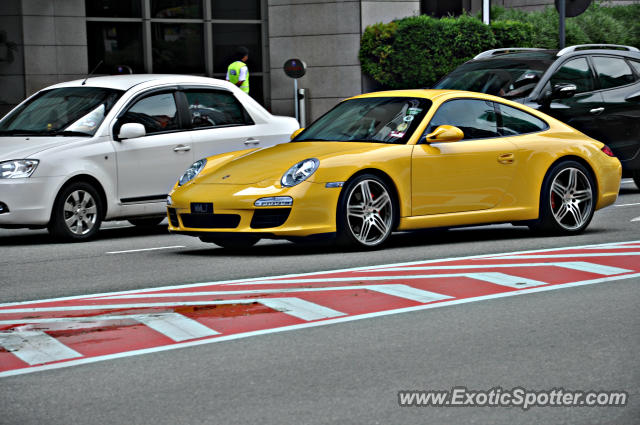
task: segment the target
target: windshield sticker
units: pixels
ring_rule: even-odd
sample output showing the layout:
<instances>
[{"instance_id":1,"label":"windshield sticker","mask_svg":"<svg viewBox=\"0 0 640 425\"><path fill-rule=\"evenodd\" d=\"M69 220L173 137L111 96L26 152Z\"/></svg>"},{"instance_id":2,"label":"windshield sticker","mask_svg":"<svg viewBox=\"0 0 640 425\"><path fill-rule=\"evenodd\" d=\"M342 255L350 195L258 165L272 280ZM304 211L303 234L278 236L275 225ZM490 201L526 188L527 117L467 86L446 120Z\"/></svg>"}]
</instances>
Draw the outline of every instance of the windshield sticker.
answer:
<instances>
[{"instance_id":1,"label":"windshield sticker","mask_svg":"<svg viewBox=\"0 0 640 425\"><path fill-rule=\"evenodd\" d=\"M389 137L400 138L404 137L405 133L406 132L397 131L393 131L389 133Z\"/></svg>"},{"instance_id":2,"label":"windshield sticker","mask_svg":"<svg viewBox=\"0 0 640 425\"><path fill-rule=\"evenodd\" d=\"M421 113L422 112L422 108L421 108L411 107L413 108L408 108L407 113L407 114L412 115L417 115Z\"/></svg>"},{"instance_id":3,"label":"windshield sticker","mask_svg":"<svg viewBox=\"0 0 640 425\"><path fill-rule=\"evenodd\" d=\"M413 115L406 115L403 120L406 122L410 122L413 121L414 117Z\"/></svg>"},{"instance_id":4,"label":"windshield sticker","mask_svg":"<svg viewBox=\"0 0 640 425\"><path fill-rule=\"evenodd\" d=\"M396 130L400 132L405 131L407 130L408 126L408 124L406 123L402 123L398 125Z\"/></svg>"}]
</instances>

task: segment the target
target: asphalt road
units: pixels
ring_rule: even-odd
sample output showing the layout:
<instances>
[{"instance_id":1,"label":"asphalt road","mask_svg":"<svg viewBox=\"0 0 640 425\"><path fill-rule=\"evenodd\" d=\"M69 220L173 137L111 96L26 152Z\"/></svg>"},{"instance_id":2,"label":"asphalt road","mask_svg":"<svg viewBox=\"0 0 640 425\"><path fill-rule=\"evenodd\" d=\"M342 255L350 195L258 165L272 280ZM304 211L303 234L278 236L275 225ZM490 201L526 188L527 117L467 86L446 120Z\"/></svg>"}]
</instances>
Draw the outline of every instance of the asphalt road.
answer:
<instances>
[{"instance_id":1,"label":"asphalt road","mask_svg":"<svg viewBox=\"0 0 640 425\"><path fill-rule=\"evenodd\" d=\"M16 424L197 423L338 423L371 424L476 423L637 424L640 419L640 350L639 279L635 279L498 299L244 339L0 379L0 423ZM231 253L193 238L167 235L161 227L143 232L121 223L106 225L99 240L83 244L55 244L42 231L0 230L0 303L192 283L299 273L402 262L612 242L640 240L640 202L640 190L625 182L616 205L597 212L589 229L580 236L565 238L538 237L525 229L507 225L394 235L387 249L371 252L335 252L323 247L302 247L283 242L265 241L244 253ZM521 386L529 389L626 390L631 395L627 407L589 408L472 408L398 407L397 391L407 389L449 389L455 386L483 389Z\"/></svg>"}]
</instances>

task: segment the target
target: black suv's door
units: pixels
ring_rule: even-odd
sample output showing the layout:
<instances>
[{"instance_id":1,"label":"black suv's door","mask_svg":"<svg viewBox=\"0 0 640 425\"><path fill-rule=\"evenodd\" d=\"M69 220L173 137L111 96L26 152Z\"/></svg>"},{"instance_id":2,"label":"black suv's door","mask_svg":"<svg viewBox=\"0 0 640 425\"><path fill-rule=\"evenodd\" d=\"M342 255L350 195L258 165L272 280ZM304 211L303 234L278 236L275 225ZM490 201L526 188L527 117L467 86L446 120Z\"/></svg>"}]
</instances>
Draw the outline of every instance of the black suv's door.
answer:
<instances>
[{"instance_id":1,"label":"black suv's door","mask_svg":"<svg viewBox=\"0 0 640 425\"><path fill-rule=\"evenodd\" d=\"M595 139L603 141L605 133L600 130L598 115L602 113L603 101L602 95L597 89L593 71L586 56L572 58L563 63L551 76L544 90L549 92L556 84L565 83L571 83L576 85L577 89L576 94L570 98L560 99L553 99L548 103L541 106L540 110L562 121Z\"/></svg>"},{"instance_id":2,"label":"black suv's door","mask_svg":"<svg viewBox=\"0 0 640 425\"><path fill-rule=\"evenodd\" d=\"M626 168L636 169L640 168L640 99L631 95L640 92L640 79L636 77L627 62L621 57L605 55L591 57L604 101L603 110L600 116L600 125L605 136L601 141L607 143ZM635 167L631 167L630 161L635 160L639 162Z\"/></svg>"}]
</instances>

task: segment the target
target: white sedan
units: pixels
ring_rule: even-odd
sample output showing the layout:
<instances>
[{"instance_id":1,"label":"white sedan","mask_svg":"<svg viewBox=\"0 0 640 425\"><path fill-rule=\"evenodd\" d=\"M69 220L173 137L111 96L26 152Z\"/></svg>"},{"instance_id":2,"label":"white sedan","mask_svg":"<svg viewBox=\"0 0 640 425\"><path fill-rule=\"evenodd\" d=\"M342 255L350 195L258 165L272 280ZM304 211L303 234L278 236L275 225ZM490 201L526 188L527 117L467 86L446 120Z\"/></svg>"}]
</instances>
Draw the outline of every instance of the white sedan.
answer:
<instances>
[{"instance_id":1,"label":"white sedan","mask_svg":"<svg viewBox=\"0 0 640 425\"><path fill-rule=\"evenodd\" d=\"M95 236L103 220L125 219L136 225L158 224L166 214L166 196L178 177L196 160L221 153L255 147L264 147L287 141L299 125L294 118L273 116L245 93L226 81L194 76L141 74L135 75L96 77L58 84L44 89L25 100L0 121L0 228L47 228L56 237L69 240L85 240Z\"/></svg>"}]
</instances>

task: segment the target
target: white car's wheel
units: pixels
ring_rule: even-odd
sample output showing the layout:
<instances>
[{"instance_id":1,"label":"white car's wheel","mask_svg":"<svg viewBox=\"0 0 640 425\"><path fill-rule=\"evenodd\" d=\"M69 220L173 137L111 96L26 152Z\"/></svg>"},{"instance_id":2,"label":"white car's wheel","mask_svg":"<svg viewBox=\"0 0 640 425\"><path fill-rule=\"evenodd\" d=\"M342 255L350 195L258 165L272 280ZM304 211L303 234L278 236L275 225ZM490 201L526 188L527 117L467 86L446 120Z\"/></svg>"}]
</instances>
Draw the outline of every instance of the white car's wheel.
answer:
<instances>
[{"instance_id":1,"label":"white car's wheel","mask_svg":"<svg viewBox=\"0 0 640 425\"><path fill-rule=\"evenodd\" d=\"M52 214L48 229L53 236L59 239L74 241L83 241L88 240L94 237L98 231L104 214L102 203L98 193L92 185L84 182L75 182L63 188L57 197L53 207Z\"/></svg>"}]
</instances>

